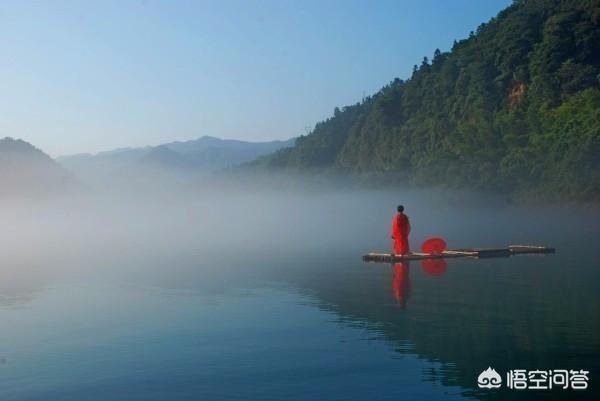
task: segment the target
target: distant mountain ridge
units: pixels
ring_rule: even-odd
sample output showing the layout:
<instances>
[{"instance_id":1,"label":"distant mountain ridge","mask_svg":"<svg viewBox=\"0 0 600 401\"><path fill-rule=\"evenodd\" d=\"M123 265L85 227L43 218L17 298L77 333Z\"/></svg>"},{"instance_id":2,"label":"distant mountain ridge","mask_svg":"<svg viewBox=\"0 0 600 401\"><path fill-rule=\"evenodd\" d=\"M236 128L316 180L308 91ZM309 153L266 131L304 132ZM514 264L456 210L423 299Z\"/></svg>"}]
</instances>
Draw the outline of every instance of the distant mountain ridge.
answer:
<instances>
[{"instance_id":1,"label":"distant mountain ridge","mask_svg":"<svg viewBox=\"0 0 600 401\"><path fill-rule=\"evenodd\" d=\"M49 156L37 148L25 141L8 137L0 139L0 198L19 196L28 196L32 197L54 195L61 195L67 192L81 189L81 185L76 178Z\"/></svg>"},{"instance_id":2,"label":"distant mountain ridge","mask_svg":"<svg viewBox=\"0 0 600 401\"><path fill-rule=\"evenodd\" d=\"M135 148L124 148L100 152L96 154L78 154L58 157L57 162L85 181L111 177L116 175L140 172L170 172L176 174L185 173L192 174L210 173L225 168L252 161L257 158L287 147L293 146L295 138L284 141L252 142L224 139L208 136L204 136L195 140L171 142L155 146L150 146Z\"/></svg>"},{"instance_id":3,"label":"distant mountain ridge","mask_svg":"<svg viewBox=\"0 0 600 401\"><path fill-rule=\"evenodd\" d=\"M165 168L183 168L193 165L192 161L185 156L173 150L166 145L162 145L150 148L147 152L143 153L136 162L143 165L148 166L152 165L158 168L164 167Z\"/></svg>"}]
</instances>

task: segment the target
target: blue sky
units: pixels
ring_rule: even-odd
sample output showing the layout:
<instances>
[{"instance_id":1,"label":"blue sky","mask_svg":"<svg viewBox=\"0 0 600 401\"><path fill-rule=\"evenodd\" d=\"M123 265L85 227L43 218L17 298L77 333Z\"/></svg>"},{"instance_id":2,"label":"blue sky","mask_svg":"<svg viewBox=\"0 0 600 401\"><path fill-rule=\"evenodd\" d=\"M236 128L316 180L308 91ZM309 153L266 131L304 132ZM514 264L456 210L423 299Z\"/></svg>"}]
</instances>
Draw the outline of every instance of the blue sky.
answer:
<instances>
[{"instance_id":1,"label":"blue sky","mask_svg":"<svg viewBox=\"0 0 600 401\"><path fill-rule=\"evenodd\" d=\"M431 58L434 49L449 50L454 40L464 38L481 23L488 20L509 4L510 0L366 1L112 1L0 1L0 88L0 136L21 137L54 156L80 152L93 152L126 146L153 145L169 141L190 139L205 135L246 140L284 139L304 133L318 121L331 115L334 107L355 103L364 95L372 94L395 77L406 78L425 55Z\"/></svg>"}]
</instances>

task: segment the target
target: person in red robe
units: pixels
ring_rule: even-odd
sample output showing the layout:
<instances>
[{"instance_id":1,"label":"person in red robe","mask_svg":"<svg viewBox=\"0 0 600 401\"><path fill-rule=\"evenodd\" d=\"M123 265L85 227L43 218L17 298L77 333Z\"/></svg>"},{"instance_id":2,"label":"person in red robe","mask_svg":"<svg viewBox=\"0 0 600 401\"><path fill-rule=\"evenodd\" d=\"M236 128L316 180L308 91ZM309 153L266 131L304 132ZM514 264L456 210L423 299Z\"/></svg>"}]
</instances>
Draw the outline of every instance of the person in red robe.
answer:
<instances>
[{"instance_id":1,"label":"person in red robe","mask_svg":"<svg viewBox=\"0 0 600 401\"><path fill-rule=\"evenodd\" d=\"M411 227L408 217L404 213L404 208L401 204L397 208L398 213L394 217L392 221L391 237L393 240L393 253L396 255L407 255L410 251L409 246L408 237L410 233Z\"/></svg>"}]
</instances>

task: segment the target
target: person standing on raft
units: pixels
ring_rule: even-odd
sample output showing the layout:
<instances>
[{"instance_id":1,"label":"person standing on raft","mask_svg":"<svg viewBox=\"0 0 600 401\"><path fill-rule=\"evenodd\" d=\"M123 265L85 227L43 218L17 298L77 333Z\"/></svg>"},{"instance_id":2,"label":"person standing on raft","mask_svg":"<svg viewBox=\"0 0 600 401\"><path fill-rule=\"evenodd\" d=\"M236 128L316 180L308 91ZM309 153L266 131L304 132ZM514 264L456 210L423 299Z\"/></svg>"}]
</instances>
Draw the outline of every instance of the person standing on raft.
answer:
<instances>
[{"instance_id":1,"label":"person standing on raft","mask_svg":"<svg viewBox=\"0 0 600 401\"><path fill-rule=\"evenodd\" d=\"M409 233L410 235L411 226L407 215L404 214L404 206L400 205L397 208L397 213L394 217L392 221L391 237L394 241L393 246L393 254L398 255L405 255L410 252L408 239Z\"/></svg>"}]
</instances>

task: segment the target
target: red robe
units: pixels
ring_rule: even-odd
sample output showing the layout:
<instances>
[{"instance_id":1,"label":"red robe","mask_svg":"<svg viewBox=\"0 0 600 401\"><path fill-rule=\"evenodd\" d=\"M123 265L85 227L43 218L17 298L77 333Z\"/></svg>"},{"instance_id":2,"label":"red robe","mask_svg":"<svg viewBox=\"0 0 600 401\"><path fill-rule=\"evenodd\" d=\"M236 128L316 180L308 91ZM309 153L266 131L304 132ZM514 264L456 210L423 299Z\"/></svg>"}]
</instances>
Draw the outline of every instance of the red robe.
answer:
<instances>
[{"instance_id":1,"label":"red robe","mask_svg":"<svg viewBox=\"0 0 600 401\"><path fill-rule=\"evenodd\" d=\"M393 246L394 254L400 255L404 255L410 253L408 238L411 228L410 223L408 218L405 214L401 213L397 213L397 215L393 217L392 224L391 235L394 242Z\"/></svg>"}]
</instances>

